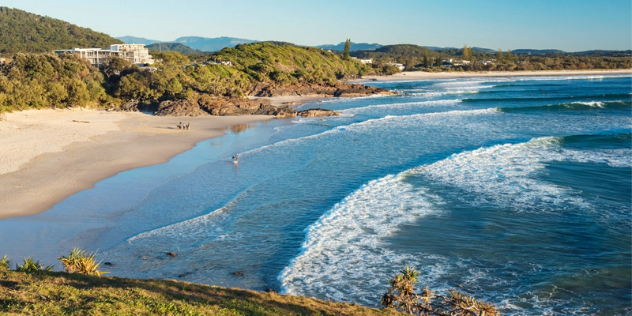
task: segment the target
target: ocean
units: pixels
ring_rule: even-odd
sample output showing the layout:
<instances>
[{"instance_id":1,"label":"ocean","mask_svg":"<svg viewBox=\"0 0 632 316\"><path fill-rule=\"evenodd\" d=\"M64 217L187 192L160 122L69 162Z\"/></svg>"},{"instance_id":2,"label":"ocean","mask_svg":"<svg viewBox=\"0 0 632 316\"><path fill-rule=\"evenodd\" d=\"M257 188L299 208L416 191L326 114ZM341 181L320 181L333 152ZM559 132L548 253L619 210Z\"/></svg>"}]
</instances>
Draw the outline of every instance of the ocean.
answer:
<instances>
[{"instance_id":1,"label":"ocean","mask_svg":"<svg viewBox=\"0 0 632 316\"><path fill-rule=\"evenodd\" d=\"M271 288L280 292L377 307L390 277L407 265L415 266L420 272L420 285L440 292L454 288L497 305L502 313L511 315L632 314L632 77L625 75L596 76L471 78L367 83L396 91L400 95L330 100L302 105L299 109L319 107L340 111L340 117L277 120L233 127L224 136L200 142L197 146L164 164L131 170L100 182L95 187L72 196L41 215L0 220L0 240L10 240L19 234L7 253L14 257L33 255L51 265L74 246L100 251L98 257L110 265L103 269L116 276L171 279L261 290ZM239 164L231 163L232 155L239 154ZM165 251L178 253L175 258L165 255Z\"/></svg>"}]
</instances>

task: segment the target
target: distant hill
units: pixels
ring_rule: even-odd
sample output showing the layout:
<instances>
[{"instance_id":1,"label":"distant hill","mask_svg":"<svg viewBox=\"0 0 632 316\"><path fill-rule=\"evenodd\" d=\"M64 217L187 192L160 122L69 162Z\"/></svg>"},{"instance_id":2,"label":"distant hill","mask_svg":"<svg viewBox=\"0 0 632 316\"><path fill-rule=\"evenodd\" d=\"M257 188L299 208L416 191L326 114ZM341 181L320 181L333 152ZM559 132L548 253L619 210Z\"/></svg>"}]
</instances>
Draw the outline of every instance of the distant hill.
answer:
<instances>
[{"instance_id":1,"label":"distant hill","mask_svg":"<svg viewBox=\"0 0 632 316\"><path fill-rule=\"evenodd\" d=\"M90 29L77 26L64 21L48 17L38 15L21 10L4 7L0 7L0 53L5 54L12 54L18 52L48 52L59 49L68 49L76 47L99 47L104 48L112 44L121 43L123 42L106 34L93 31Z\"/></svg>"},{"instance_id":2,"label":"distant hill","mask_svg":"<svg viewBox=\"0 0 632 316\"><path fill-rule=\"evenodd\" d=\"M181 43L190 47L196 49L207 52L215 52L227 47L232 48L239 44L253 43L258 41L254 40L244 39L229 37L208 38L191 36L189 37L182 37L178 38L173 42Z\"/></svg>"},{"instance_id":3,"label":"distant hill","mask_svg":"<svg viewBox=\"0 0 632 316\"><path fill-rule=\"evenodd\" d=\"M426 55L433 56L437 55L437 53L425 47L409 44L401 44L397 45L391 45L383 46L374 50L352 51L350 55L354 57L363 58L386 58L390 59L405 58L413 58L415 59L422 58Z\"/></svg>"},{"instance_id":4,"label":"distant hill","mask_svg":"<svg viewBox=\"0 0 632 316\"><path fill-rule=\"evenodd\" d=\"M140 37L128 36L123 36L121 37L116 37L116 39L118 39L122 41L127 44L143 44L148 45L160 42L162 41L148 39Z\"/></svg>"},{"instance_id":5,"label":"distant hill","mask_svg":"<svg viewBox=\"0 0 632 316\"><path fill-rule=\"evenodd\" d=\"M376 43L368 44L370 43L357 43L351 42L350 52L351 51L370 50L374 50L383 46L383 45ZM336 45L332 44L328 44L316 46L314 47L321 48L326 50L330 50L343 51L344 49L345 42L340 42L340 43Z\"/></svg>"},{"instance_id":6,"label":"distant hill","mask_svg":"<svg viewBox=\"0 0 632 316\"><path fill-rule=\"evenodd\" d=\"M511 51L513 54L530 55L549 55L556 54L558 55L563 54L567 54L567 52L561 50L555 49L516 49Z\"/></svg>"},{"instance_id":7,"label":"distant hill","mask_svg":"<svg viewBox=\"0 0 632 316\"><path fill-rule=\"evenodd\" d=\"M449 52L461 50L463 48L449 47L443 47L427 46L423 46L431 50L436 51L442 51ZM497 52L497 50L486 48L476 47L472 47L472 51L474 52L481 53L493 54Z\"/></svg>"},{"instance_id":8,"label":"distant hill","mask_svg":"<svg viewBox=\"0 0 632 316\"><path fill-rule=\"evenodd\" d=\"M184 54L190 55L191 54L200 54L204 52L194 49L190 47L180 43L154 43L146 46L150 51L162 51L160 52L175 51Z\"/></svg>"}]
</instances>

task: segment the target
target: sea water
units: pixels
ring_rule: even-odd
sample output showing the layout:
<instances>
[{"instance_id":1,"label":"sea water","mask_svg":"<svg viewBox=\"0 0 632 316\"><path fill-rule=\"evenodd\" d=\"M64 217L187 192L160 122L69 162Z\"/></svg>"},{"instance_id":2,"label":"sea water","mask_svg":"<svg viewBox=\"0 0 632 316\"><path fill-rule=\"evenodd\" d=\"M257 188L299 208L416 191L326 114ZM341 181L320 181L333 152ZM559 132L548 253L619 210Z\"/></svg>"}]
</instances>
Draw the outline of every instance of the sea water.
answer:
<instances>
[{"instance_id":1,"label":"sea water","mask_svg":"<svg viewBox=\"0 0 632 316\"><path fill-rule=\"evenodd\" d=\"M439 292L454 288L497 305L505 314L632 314L631 278L632 178L632 78L628 76L598 76L485 78L379 82L369 84L397 91L399 95L323 101L304 105L299 108L323 107L341 112L339 117L278 120L236 128L224 136L199 143L196 148L172 159L169 163L124 172L62 202L41 215L0 221L2 244L20 232L29 237L12 241L9 253L14 256L38 255L50 261L75 246L99 251L99 258L112 264L103 268L116 276L171 279L261 290L268 288L292 294L377 306L390 277L408 264L421 271L419 289L426 286ZM239 153L239 164L232 163L230 156ZM165 255L165 251L178 253L175 258Z\"/></svg>"}]
</instances>

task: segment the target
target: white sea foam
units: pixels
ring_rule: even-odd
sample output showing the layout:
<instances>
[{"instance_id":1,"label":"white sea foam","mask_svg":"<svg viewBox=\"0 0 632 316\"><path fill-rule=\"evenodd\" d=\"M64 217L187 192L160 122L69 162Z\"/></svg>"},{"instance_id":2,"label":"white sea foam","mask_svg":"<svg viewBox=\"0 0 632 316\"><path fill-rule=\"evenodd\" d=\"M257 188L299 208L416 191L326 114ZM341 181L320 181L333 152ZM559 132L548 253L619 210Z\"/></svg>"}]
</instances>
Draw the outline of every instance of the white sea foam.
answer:
<instances>
[{"instance_id":1,"label":"white sea foam","mask_svg":"<svg viewBox=\"0 0 632 316\"><path fill-rule=\"evenodd\" d=\"M407 264L419 266L418 258L408 254L398 254L381 246L380 239L392 235L401 224L411 222L424 215L438 211L434 205L441 204L436 198L401 181L402 176L391 175L378 180L371 181L336 205L308 229L306 240L302 247L303 251L279 276L284 293L315 295L323 296L329 299L347 301L352 293L360 303L373 305L383 288L383 282L389 274ZM436 265L423 268L429 279L439 275L443 272Z\"/></svg>"},{"instance_id":2,"label":"white sea foam","mask_svg":"<svg viewBox=\"0 0 632 316\"><path fill-rule=\"evenodd\" d=\"M442 212L442 198L429 193L427 188L413 186L406 181L407 177L421 177L435 184L453 186L466 192L467 203L488 203L521 211L527 209L541 211L567 205L585 209L591 206L575 194L572 189L545 182L534 177L534 173L544 168L547 161L570 161L604 163L614 166L631 166L632 151L628 149L585 151L568 150L560 146L561 138L546 137L534 139L526 143L499 145L453 155L443 160L369 182L337 204L314 224L307 229L306 239L298 256L279 275L284 293L316 296L334 300L347 301L354 300L364 304L375 305L385 287L377 281L387 279L396 270L406 265L416 265L423 268L424 280L434 288L444 288L444 284L437 284L439 277L448 272L449 264L465 264L460 260L448 264L444 258L429 259L429 255L394 252L382 243L383 239L396 233L401 225L413 222L425 216ZM474 286L480 279L488 279L484 272L470 269L470 274L463 279ZM430 265L419 265L420 262L436 262ZM504 306L511 308L511 302L503 302Z\"/></svg>"},{"instance_id":3,"label":"white sea foam","mask_svg":"<svg viewBox=\"0 0 632 316\"><path fill-rule=\"evenodd\" d=\"M431 106L452 105L456 105L462 102L459 98L455 100L446 100L424 101L415 102L397 103L383 104L364 106L366 107L351 108L340 111L342 115L349 115L362 113L370 110L374 110L379 109L379 110L390 109L403 109L421 107Z\"/></svg>"},{"instance_id":4,"label":"white sea foam","mask_svg":"<svg viewBox=\"0 0 632 316\"><path fill-rule=\"evenodd\" d=\"M327 137L336 134L348 132L361 132L374 129L381 126L394 126L391 124L396 123L402 127L412 124L418 124L420 119L438 119L444 117L458 117L471 116L488 115L500 112L498 108L488 108L490 109L470 110L457 110L441 112L428 113L396 116L392 115L351 124L337 127L318 134L292 139L285 140L241 153L239 153L240 157L245 157L251 154L269 150L280 147L291 146L297 143L319 138Z\"/></svg>"},{"instance_id":5,"label":"white sea foam","mask_svg":"<svg viewBox=\"0 0 632 316\"><path fill-rule=\"evenodd\" d=\"M596 101L592 101L590 102L574 102L572 103L579 104L595 107L598 107L603 108L605 104L604 102Z\"/></svg>"}]
</instances>

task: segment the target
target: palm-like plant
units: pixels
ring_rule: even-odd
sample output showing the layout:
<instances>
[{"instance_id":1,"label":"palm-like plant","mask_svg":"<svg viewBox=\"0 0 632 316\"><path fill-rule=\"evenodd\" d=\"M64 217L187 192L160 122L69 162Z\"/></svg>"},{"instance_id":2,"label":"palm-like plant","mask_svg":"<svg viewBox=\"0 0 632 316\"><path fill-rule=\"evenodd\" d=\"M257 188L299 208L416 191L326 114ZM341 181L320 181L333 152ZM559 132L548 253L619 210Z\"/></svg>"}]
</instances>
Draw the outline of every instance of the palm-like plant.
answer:
<instances>
[{"instance_id":1,"label":"palm-like plant","mask_svg":"<svg viewBox=\"0 0 632 316\"><path fill-rule=\"evenodd\" d=\"M426 288L419 295L415 291L415 285L418 281L419 272L413 267L407 266L389 280L390 287L381 299L380 304L385 307L390 307L410 314L426 316L426 315L441 316L495 316L500 315L497 311L495 306L487 303L477 301L474 297L455 291L449 291L447 297L442 295L437 294Z\"/></svg>"},{"instance_id":2,"label":"palm-like plant","mask_svg":"<svg viewBox=\"0 0 632 316\"><path fill-rule=\"evenodd\" d=\"M0 271L4 271L9 270L10 264L10 262L8 256L4 255L2 259L0 259Z\"/></svg>"},{"instance_id":3,"label":"palm-like plant","mask_svg":"<svg viewBox=\"0 0 632 316\"><path fill-rule=\"evenodd\" d=\"M62 257L58 258L64 266L64 270L69 273L81 273L91 275L101 276L104 272L98 270L100 263L95 261L96 252L91 254L79 248L74 247L68 257Z\"/></svg>"},{"instance_id":4,"label":"palm-like plant","mask_svg":"<svg viewBox=\"0 0 632 316\"><path fill-rule=\"evenodd\" d=\"M16 265L16 271L23 272L33 272L48 271L52 271L53 267L51 266L46 266L40 263L40 260L36 261L31 257L26 257L28 258L23 258L23 264L21 265Z\"/></svg>"}]
</instances>

